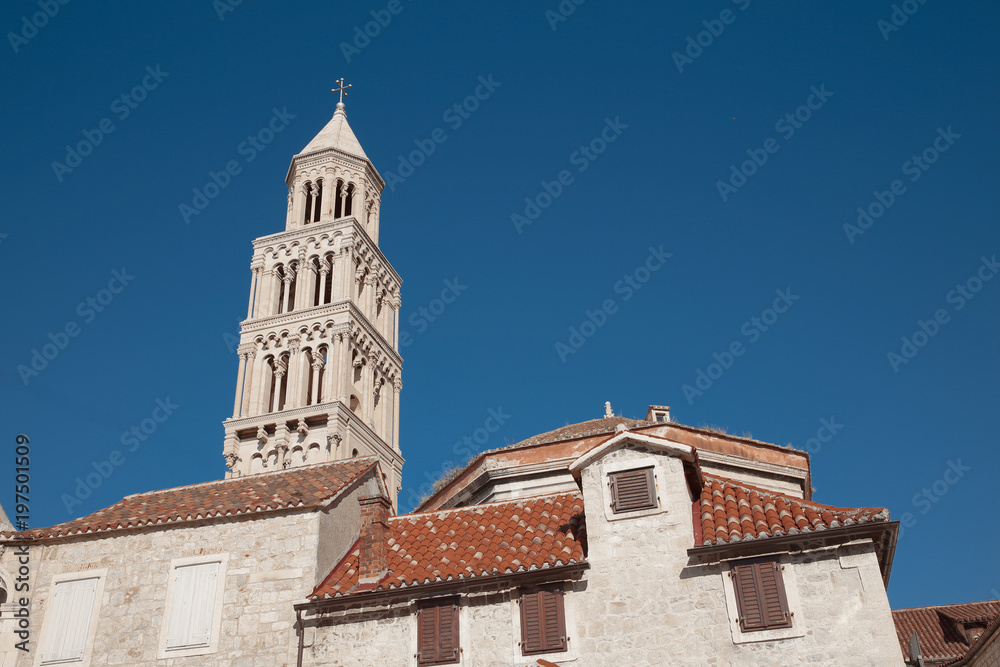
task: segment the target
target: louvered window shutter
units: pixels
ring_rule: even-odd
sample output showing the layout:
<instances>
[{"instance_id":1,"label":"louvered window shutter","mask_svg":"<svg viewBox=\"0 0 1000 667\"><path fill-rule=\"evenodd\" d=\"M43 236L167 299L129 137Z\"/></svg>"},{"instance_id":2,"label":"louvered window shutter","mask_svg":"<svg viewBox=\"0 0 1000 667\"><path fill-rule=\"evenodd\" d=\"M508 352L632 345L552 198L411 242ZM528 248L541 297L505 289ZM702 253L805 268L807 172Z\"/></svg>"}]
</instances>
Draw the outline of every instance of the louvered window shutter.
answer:
<instances>
[{"instance_id":1,"label":"louvered window shutter","mask_svg":"<svg viewBox=\"0 0 1000 667\"><path fill-rule=\"evenodd\" d=\"M417 659L418 665L439 665L459 662L460 652L459 621L459 605L457 599L453 598L434 602L418 608L417 616L418 648Z\"/></svg>"},{"instance_id":2,"label":"louvered window shutter","mask_svg":"<svg viewBox=\"0 0 1000 667\"><path fill-rule=\"evenodd\" d=\"M613 509L615 513L657 508L653 469L648 467L643 469L612 473L609 475L612 493Z\"/></svg>"},{"instance_id":3,"label":"louvered window shutter","mask_svg":"<svg viewBox=\"0 0 1000 667\"><path fill-rule=\"evenodd\" d=\"M171 607L171 615L167 632L166 649L191 648L210 645L211 634L215 611L219 563L213 562L179 567L175 568Z\"/></svg>"},{"instance_id":4,"label":"louvered window shutter","mask_svg":"<svg viewBox=\"0 0 1000 667\"><path fill-rule=\"evenodd\" d=\"M567 647L563 593L560 587L556 586L521 594L521 615L522 653L526 655L541 653L565 651Z\"/></svg>"},{"instance_id":5,"label":"louvered window shutter","mask_svg":"<svg viewBox=\"0 0 1000 667\"><path fill-rule=\"evenodd\" d=\"M42 663L83 659L90 626L98 579L93 578L73 581L60 582L55 585L55 592L49 612L51 616L45 626L46 634L43 638Z\"/></svg>"},{"instance_id":6,"label":"louvered window shutter","mask_svg":"<svg viewBox=\"0 0 1000 667\"><path fill-rule=\"evenodd\" d=\"M785 594L780 563L773 560L764 560L735 565L731 570L740 616L739 621L742 632L747 632L792 627L792 621Z\"/></svg>"}]
</instances>

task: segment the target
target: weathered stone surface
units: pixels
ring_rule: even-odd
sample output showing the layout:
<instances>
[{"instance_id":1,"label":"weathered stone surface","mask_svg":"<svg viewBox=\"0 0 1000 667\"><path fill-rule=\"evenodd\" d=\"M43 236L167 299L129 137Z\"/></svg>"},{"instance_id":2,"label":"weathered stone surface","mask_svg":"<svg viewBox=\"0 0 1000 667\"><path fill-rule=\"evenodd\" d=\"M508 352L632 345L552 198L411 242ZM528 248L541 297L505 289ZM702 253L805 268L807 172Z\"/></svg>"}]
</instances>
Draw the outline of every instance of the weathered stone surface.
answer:
<instances>
[{"instance_id":1,"label":"weathered stone surface","mask_svg":"<svg viewBox=\"0 0 1000 667\"><path fill-rule=\"evenodd\" d=\"M874 549L868 541L786 556L786 581L793 577L798 597L794 625L797 637L735 644L724 587L723 564L692 565L686 551L693 545L692 502L679 458L627 448L612 452L582 471L582 482L586 508L590 567L580 581L570 584L565 600L570 649L567 653L527 657L520 655L518 609L512 591L474 594L463 598L461 616L462 664L469 667L534 664L536 657L583 666L630 665L752 666L801 665L901 666L902 660ZM416 648L414 606L402 600L388 607L338 612L329 624L309 630L305 665L413 666ZM655 459L661 508L659 513L631 519L608 520L601 508L606 504L603 464Z\"/></svg>"}]
</instances>

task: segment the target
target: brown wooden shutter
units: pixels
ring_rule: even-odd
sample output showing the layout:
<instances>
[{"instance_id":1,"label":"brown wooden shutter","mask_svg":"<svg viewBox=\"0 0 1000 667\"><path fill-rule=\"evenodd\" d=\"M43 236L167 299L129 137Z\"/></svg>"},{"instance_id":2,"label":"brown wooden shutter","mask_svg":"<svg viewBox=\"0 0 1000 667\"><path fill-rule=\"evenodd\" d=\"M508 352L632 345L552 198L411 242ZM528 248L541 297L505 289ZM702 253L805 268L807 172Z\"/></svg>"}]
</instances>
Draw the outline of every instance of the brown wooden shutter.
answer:
<instances>
[{"instance_id":1,"label":"brown wooden shutter","mask_svg":"<svg viewBox=\"0 0 1000 667\"><path fill-rule=\"evenodd\" d=\"M417 661L418 665L436 665L458 663L460 654L459 631L459 607L457 599L451 598L444 600L437 600L419 606L417 614L418 638Z\"/></svg>"},{"instance_id":2,"label":"brown wooden shutter","mask_svg":"<svg viewBox=\"0 0 1000 667\"><path fill-rule=\"evenodd\" d=\"M556 585L521 594L521 616L522 654L527 655L541 653L567 651L567 645L563 592L560 585Z\"/></svg>"},{"instance_id":3,"label":"brown wooden shutter","mask_svg":"<svg viewBox=\"0 0 1000 667\"><path fill-rule=\"evenodd\" d=\"M645 468L614 473L609 475L612 492L613 509L615 513L645 509L651 509L657 506L656 499L654 477L652 468Z\"/></svg>"},{"instance_id":4,"label":"brown wooden shutter","mask_svg":"<svg viewBox=\"0 0 1000 667\"><path fill-rule=\"evenodd\" d=\"M785 594L780 563L772 559L753 561L746 561L732 567L731 573L740 616L739 621L742 632L747 632L792 627L792 621Z\"/></svg>"}]
</instances>

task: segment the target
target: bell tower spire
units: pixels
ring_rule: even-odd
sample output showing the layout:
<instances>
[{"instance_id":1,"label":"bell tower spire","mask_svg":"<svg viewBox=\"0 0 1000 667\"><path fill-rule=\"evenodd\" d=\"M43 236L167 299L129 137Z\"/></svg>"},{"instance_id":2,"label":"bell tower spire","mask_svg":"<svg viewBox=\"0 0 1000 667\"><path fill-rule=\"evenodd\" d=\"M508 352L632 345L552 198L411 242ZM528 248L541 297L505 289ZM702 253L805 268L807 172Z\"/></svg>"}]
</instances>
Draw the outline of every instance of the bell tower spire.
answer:
<instances>
[{"instance_id":1,"label":"bell tower spire","mask_svg":"<svg viewBox=\"0 0 1000 667\"><path fill-rule=\"evenodd\" d=\"M224 422L227 478L358 456L378 456L394 499L399 487L403 461L398 441L402 359L398 352L398 319L401 279L378 248L380 196L385 185L348 123L343 98L348 88L341 78L333 92L342 95L331 120L292 160L286 178L288 197L285 231L255 239L248 316L242 323L234 415Z\"/></svg>"}]
</instances>

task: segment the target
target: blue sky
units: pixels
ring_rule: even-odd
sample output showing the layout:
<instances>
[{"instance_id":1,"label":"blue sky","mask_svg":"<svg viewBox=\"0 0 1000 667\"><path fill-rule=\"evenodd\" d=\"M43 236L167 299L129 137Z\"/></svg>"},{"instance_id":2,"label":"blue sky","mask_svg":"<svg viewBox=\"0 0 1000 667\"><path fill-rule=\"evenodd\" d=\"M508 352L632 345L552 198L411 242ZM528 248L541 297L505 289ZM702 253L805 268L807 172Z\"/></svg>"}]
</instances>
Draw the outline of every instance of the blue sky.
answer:
<instances>
[{"instance_id":1,"label":"blue sky","mask_svg":"<svg viewBox=\"0 0 1000 667\"><path fill-rule=\"evenodd\" d=\"M1000 597L991 493L998 471L1000 278L992 280L1000 244L996 223L998 8L987 4L856 2L829 4L719 0L676 9L659 3L542 2L532 6L454 2L288 3L132 3L109 9L76 2L60 5L15 0L1 8L5 216L0 224L0 260L7 297L0 382L4 443L0 474L9 481L16 434L32 438L31 525L47 525L98 509L132 493L219 478L223 473L221 421L231 414L237 362L229 342L246 310L252 238L283 229L287 163L329 119L336 101L329 90L340 75L353 85L346 103L351 126L385 179L380 246L404 280L401 442L405 457L403 507L449 462L459 462L492 411L505 415L502 427L474 448L501 446L559 426L602 416L606 399L621 414L642 418L649 403L669 404L682 424L715 426L811 451L816 501L845 506L888 506L896 519L911 515L896 554L889 599L897 607ZM240 171L187 225L179 209L231 160ZM110 464L124 433L156 415L155 430ZM269 143L249 150L244 143L277 113L286 120ZM443 141L410 172L402 162L439 129ZM85 499L75 488L95 468L111 472ZM49 343L50 357L36 376L18 371ZM460 295L443 309L435 302L447 288Z\"/></svg>"}]
</instances>

